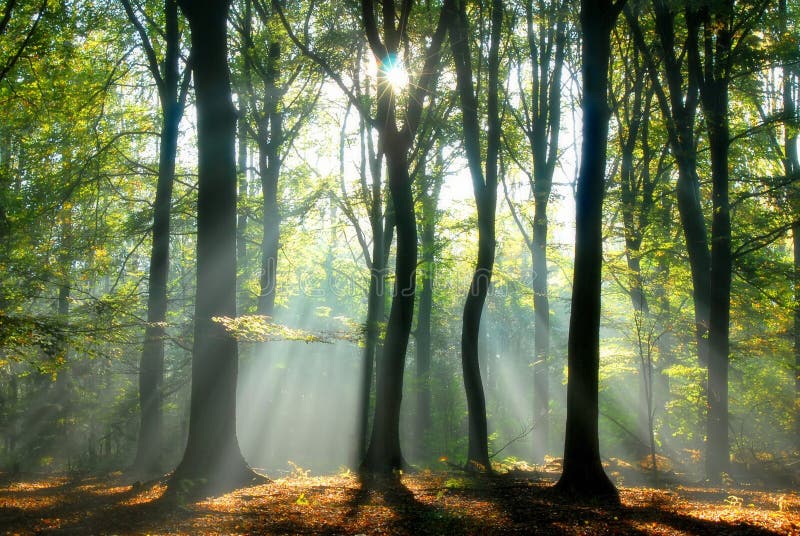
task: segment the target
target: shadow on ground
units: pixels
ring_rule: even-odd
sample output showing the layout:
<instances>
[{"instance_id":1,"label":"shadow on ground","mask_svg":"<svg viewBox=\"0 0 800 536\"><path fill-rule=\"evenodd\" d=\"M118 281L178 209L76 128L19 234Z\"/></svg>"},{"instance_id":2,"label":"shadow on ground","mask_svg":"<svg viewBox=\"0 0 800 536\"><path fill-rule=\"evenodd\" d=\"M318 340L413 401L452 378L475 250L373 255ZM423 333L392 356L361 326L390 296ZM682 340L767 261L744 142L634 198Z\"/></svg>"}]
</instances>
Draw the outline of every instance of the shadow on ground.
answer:
<instances>
[{"instance_id":1,"label":"shadow on ground","mask_svg":"<svg viewBox=\"0 0 800 536\"><path fill-rule=\"evenodd\" d=\"M39 534L466 534L658 534L678 532L684 534L782 534L786 530L773 530L744 518L711 521L691 515L685 504L655 490L621 506L576 502L553 493L548 482L517 475L491 477L434 473L376 478L366 478L349 475L282 480L243 489L218 497L195 501L183 501L179 494L165 494L164 480L132 485L117 477L0 484L0 533Z\"/></svg>"}]
</instances>

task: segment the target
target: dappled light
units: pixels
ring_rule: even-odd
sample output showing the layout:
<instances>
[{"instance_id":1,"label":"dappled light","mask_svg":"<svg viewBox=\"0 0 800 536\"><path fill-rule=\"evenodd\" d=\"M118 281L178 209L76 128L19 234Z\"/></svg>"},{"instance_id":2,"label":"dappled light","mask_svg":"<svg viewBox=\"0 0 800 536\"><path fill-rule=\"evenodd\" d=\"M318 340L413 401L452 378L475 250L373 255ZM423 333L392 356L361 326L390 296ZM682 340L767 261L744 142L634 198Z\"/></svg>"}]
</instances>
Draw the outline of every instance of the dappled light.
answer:
<instances>
[{"instance_id":1,"label":"dappled light","mask_svg":"<svg viewBox=\"0 0 800 536\"><path fill-rule=\"evenodd\" d=\"M514 533L613 534L792 534L800 530L800 497L794 492L769 492L753 489L722 489L675 486L665 490L641 487L621 489L621 507L569 503L552 494L538 473L510 473L493 480L465 475L424 472L416 475L364 479L347 473L323 477L311 477L296 473L263 485L247 487L225 495L190 501L164 495L163 483L127 483L118 474L101 479L63 479L0 485L0 523L10 533L45 531L52 534L91 532L130 534L137 533L180 534L323 533L356 534L362 533L403 534L415 533L460 534Z\"/></svg>"}]
</instances>

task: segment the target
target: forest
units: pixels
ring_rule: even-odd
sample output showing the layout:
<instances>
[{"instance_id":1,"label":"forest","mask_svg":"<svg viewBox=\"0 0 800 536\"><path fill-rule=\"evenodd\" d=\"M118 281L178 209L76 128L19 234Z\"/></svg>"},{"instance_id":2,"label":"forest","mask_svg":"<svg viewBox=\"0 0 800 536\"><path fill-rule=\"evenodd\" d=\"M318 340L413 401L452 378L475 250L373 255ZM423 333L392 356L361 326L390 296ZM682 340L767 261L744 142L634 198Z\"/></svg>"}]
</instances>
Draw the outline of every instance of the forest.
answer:
<instances>
[{"instance_id":1,"label":"forest","mask_svg":"<svg viewBox=\"0 0 800 536\"><path fill-rule=\"evenodd\" d=\"M786 0L0 0L0 532L12 534L800 534L800 2Z\"/></svg>"}]
</instances>

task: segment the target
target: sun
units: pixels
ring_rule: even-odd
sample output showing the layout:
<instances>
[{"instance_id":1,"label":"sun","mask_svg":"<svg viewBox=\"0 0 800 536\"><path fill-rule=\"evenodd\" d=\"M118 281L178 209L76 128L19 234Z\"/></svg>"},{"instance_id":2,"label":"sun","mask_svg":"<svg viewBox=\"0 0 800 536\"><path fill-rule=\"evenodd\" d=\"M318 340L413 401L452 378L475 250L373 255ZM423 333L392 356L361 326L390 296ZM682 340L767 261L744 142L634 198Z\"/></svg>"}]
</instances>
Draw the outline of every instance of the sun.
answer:
<instances>
[{"instance_id":1,"label":"sun","mask_svg":"<svg viewBox=\"0 0 800 536\"><path fill-rule=\"evenodd\" d=\"M380 67L387 81L395 92L401 92L408 86L409 82L408 74L401 59L394 55L389 55L386 59L382 61Z\"/></svg>"}]
</instances>

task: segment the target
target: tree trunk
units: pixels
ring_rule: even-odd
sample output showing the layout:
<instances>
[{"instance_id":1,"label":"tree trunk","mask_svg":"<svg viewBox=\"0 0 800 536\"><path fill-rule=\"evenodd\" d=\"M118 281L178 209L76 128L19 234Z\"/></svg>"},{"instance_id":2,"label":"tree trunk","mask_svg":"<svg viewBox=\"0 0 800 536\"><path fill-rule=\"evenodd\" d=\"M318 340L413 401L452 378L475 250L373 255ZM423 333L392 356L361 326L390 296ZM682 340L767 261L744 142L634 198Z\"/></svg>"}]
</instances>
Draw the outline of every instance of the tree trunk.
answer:
<instances>
[{"instance_id":1,"label":"tree trunk","mask_svg":"<svg viewBox=\"0 0 800 536\"><path fill-rule=\"evenodd\" d=\"M708 135L710 150L712 186L711 275L709 319L708 368L707 391L708 402L706 448L706 476L713 483L721 482L723 473L729 472L730 460L729 438L728 391L730 300L732 271L731 230L728 157L729 145L728 97L731 65L733 0L728 0L703 11L704 38L702 62L698 46L691 46L688 51L700 81L700 99Z\"/></svg>"},{"instance_id":2,"label":"tree trunk","mask_svg":"<svg viewBox=\"0 0 800 536\"><path fill-rule=\"evenodd\" d=\"M376 401L370 442L361 468L366 472L387 473L401 469L404 465L399 442L399 427L405 358L413 317L416 286L417 238L417 224L409 168L408 154L417 132L425 100L434 86L438 77L441 47L446 31L446 9L442 9L435 31L430 40L425 53L426 60L420 76L410 87L405 110L405 121L401 129L398 124L396 95L387 77L386 66L391 64L386 58L396 57L407 28L397 26L408 21L405 17L412 5L403 3L402 15L398 18L394 0L384 0L382 10L383 33L379 32L374 0L361 0L362 20L369 45L378 63L378 97L376 118L373 124L379 131L379 152L385 155L387 163L389 191L394 209L393 215L397 238L395 287L382 354L377 366ZM384 232L385 255L388 250L387 240L391 238L390 233Z\"/></svg>"},{"instance_id":3,"label":"tree trunk","mask_svg":"<svg viewBox=\"0 0 800 536\"><path fill-rule=\"evenodd\" d=\"M162 395L164 372L164 346L167 303L167 286L169 270L170 221L172 190L174 178L179 124L182 113L177 103L172 102L164 106L164 115L162 123L158 179L155 197L147 315L147 324L139 371L139 395L141 414L140 429L134 468L146 474L161 472L162 438L163 419L162 412Z\"/></svg>"},{"instance_id":4,"label":"tree trunk","mask_svg":"<svg viewBox=\"0 0 800 536\"><path fill-rule=\"evenodd\" d=\"M663 75L669 92L657 91L658 99L662 114L666 118L669 142L677 164L678 174L676 193L678 210L690 264L695 323L695 338L699 363L707 365L711 272L711 258L704 215L700 199L700 185L697 173L697 150L694 132L699 89L697 77L690 58L684 66L680 59L686 55L676 50L675 11L670 3L663 0L654 0L653 5L663 67ZM686 23L686 48L697 47L699 20L693 10L687 10ZM646 54L648 49L637 21L630 10L626 10L626 17L631 25L638 48ZM655 84L660 89L661 76L652 58L648 66ZM689 70L684 80L684 69Z\"/></svg>"},{"instance_id":5,"label":"tree trunk","mask_svg":"<svg viewBox=\"0 0 800 536\"><path fill-rule=\"evenodd\" d=\"M428 211L423 217L421 245L422 251L422 288L420 294L419 310L416 333L416 364L417 396L415 429L417 454L420 458L428 454L427 447L431 424L431 382L430 373L432 357L432 342L431 331L433 300L434 273L435 269L434 262L435 222L427 220L434 216Z\"/></svg>"},{"instance_id":6,"label":"tree trunk","mask_svg":"<svg viewBox=\"0 0 800 536\"><path fill-rule=\"evenodd\" d=\"M423 458L430 455L429 444L432 422L431 366L432 360L432 316L434 300L435 270L435 246L436 214L442 181L441 171L443 163L441 159L441 151L437 152L437 174L431 178L433 185L425 191L422 203L422 234L421 238L422 262L422 286L416 332L416 363L417 397L415 431L417 456Z\"/></svg>"},{"instance_id":7,"label":"tree trunk","mask_svg":"<svg viewBox=\"0 0 800 536\"><path fill-rule=\"evenodd\" d=\"M283 137L283 116L280 105L281 90L277 85L279 74L279 64L281 51L279 42L271 42L269 48L269 55L266 75L264 80L265 100L264 116L258 126L259 164L262 184L263 210L262 261L258 310L259 314L273 316L274 308L280 225L280 216L278 208L278 183L280 172L280 149Z\"/></svg>"},{"instance_id":8,"label":"tree trunk","mask_svg":"<svg viewBox=\"0 0 800 536\"><path fill-rule=\"evenodd\" d=\"M728 381L730 297L732 265L730 208L728 186L729 182L728 161L729 134L727 112L728 99L727 80L713 89L713 104L703 107L708 127L711 152L713 213L712 221L711 274L711 291L709 337L708 384L708 417L706 467L707 477L713 482L720 482L722 473L728 473L730 460L728 429Z\"/></svg>"},{"instance_id":9,"label":"tree trunk","mask_svg":"<svg viewBox=\"0 0 800 536\"><path fill-rule=\"evenodd\" d=\"M520 122L530 145L533 170L531 184L534 200L534 215L532 237L526 240L532 256L532 287L534 298L533 414L534 418L533 459L534 463L543 463L548 450L550 423L550 318L547 259L548 205L557 158L561 120L561 74L565 60L566 38L565 28L567 15L566 3L554 2L546 5L527 0L525 6L528 52L531 70L529 109Z\"/></svg>"},{"instance_id":10,"label":"tree trunk","mask_svg":"<svg viewBox=\"0 0 800 536\"><path fill-rule=\"evenodd\" d=\"M237 266L242 267L246 265L247 259L247 250L246 235L248 221L246 207L248 196L248 180L247 176L248 158L247 130L246 119L247 110L243 97L240 97L237 127L237 149L238 153L237 158L238 162L237 169L238 180L237 223ZM247 301L248 292L240 282L238 288L237 309L241 315L247 310Z\"/></svg>"},{"instance_id":11,"label":"tree trunk","mask_svg":"<svg viewBox=\"0 0 800 536\"><path fill-rule=\"evenodd\" d=\"M162 395L164 372L164 347L167 304L167 286L169 271L170 217L179 130L179 126L183 113L183 101L179 85L180 35L178 5L176 0L164 0L165 25L163 34L165 50L163 64L159 65L154 57L149 58L151 72L157 84L162 112L162 122L160 136L158 176L153 211L152 239L148 285L147 320L139 370L140 427L135 460L131 469L144 474L154 474L162 472L161 459L163 452L163 424ZM130 3L126 1L123 5L130 20L139 31L145 49L153 47Z\"/></svg>"},{"instance_id":12,"label":"tree trunk","mask_svg":"<svg viewBox=\"0 0 800 536\"><path fill-rule=\"evenodd\" d=\"M491 471L488 449L488 431L485 396L481 377L479 355L479 337L482 314L491 280L495 257L496 240L495 221L497 190L497 171L500 131L498 104L499 70L499 47L503 10L501 0L493 0L491 12L492 20L489 54L487 101L487 119L488 127L485 175L481 168L480 123L478 117L478 96L474 90L469 26L465 4L459 2L456 14L451 17L450 40L455 64L457 88L460 96L464 145L471 175L478 218L478 248L476 265L464 306L461 341L462 367L468 410L468 456L466 465L468 470Z\"/></svg>"},{"instance_id":13,"label":"tree trunk","mask_svg":"<svg viewBox=\"0 0 800 536\"><path fill-rule=\"evenodd\" d=\"M356 460L354 465L358 465L365 457L369 435L369 415L375 363L380 335L380 323L385 319L385 283L388 260L387 252L392 241L386 242L385 235L390 232L388 228L389 218L384 214L382 178L383 156L375 153L370 131L363 117L359 120L361 153L361 172L365 190L367 172L372 180L369 190L370 199L369 216L373 242L369 267L370 277L365 328L366 328L359 399ZM341 166L340 173L344 175L344 137L342 137L341 152Z\"/></svg>"},{"instance_id":14,"label":"tree trunk","mask_svg":"<svg viewBox=\"0 0 800 536\"><path fill-rule=\"evenodd\" d=\"M548 450L550 422L549 353L550 345L550 324L547 263L547 235L548 225L547 208L549 196L549 191L547 197L535 199L532 249L533 263L532 286L534 294L534 362L533 366L534 384L534 421L533 454L535 463L543 463Z\"/></svg>"},{"instance_id":15,"label":"tree trunk","mask_svg":"<svg viewBox=\"0 0 800 536\"><path fill-rule=\"evenodd\" d=\"M602 210L609 116L607 98L611 32L622 2L583 0L581 6L583 101L583 130L582 153L576 197L576 223L575 262L568 345L567 415L562 476L556 485L558 492L581 497L601 497L618 500L617 491L603 470L600 457L598 429L599 339L601 296L602 232Z\"/></svg>"},{"instance_id":16,"label":"tree trunk","mask_svg":"<svg viewBox=\"0 0 800 536\"><path fill-rule=\"evenodd\" d=\"M192 52L197 114L198 150L197 275L191 395L188 439L183 458L172 477L170 487L181 490L181 481L202 481L204 491L225 490L251 480L255 475L248 467L240 451L236 433L236 396L238 361L236 340L212 317L221 316L233 317L236 313L236 203L237 185L235 163L235 111L231 100L230 77L227 61L227 19L229 0L207 1L202 8L189 0L180 0L181 7L190 23L192 34Z\"/></svg>"},{"instance_id":17,"label":"tree trunk","mask_svg":"<svg viewBox=\"0 0 800 536\"><path fill-rule=\"evenodd\" d=\"M797 148L797 130L798 126L797 107L794 97L798 81L798 72L796 64L790 64L783 67L783 95L784 113L786 117L784 128L784 171L787 179L793 183L797 182L800 171L800 160ZM795 221L792 227L793 249L793 275L794 297L793 317L795 372L795 443L800 451L800 222ZM779 10L781 25L781 38L785 36L786 30L787 9L786 0L779 0ZM796 194L791 197L792 209L796 220L799 208Z\"/></svg>"},{"instance_id":18,"label":"tree trunk","mask_svg":"<svg viewBox=\"0 0 800 536\"><path fill-rule=\"evenodd\" d=\"M794 304L793 318L794 326L794 345L793 349L795 361L795 436L796 445L800 450L800 223L795 222L792 227L793 248L794 252L793 256Z\"/></svg>"},{"instance_id":19,"label":"tree trunk","mask_svg":"<svg viewBox=\"0 0 800 536\"><path fill-rule=\"evenodd\" d=\"M369 445L361 466L366 471L376 473L390 473L405 466L400 447L399 428L405 358L413 317L416 282L417 240L416 218L405 147L398 150L394 140L385 140L386 133L381 131L381 144L386 150L389 185L394 208L397 244L395 274L396 281L383 350L377 369L375 413Z\"/></svg>"}]
</instances>

